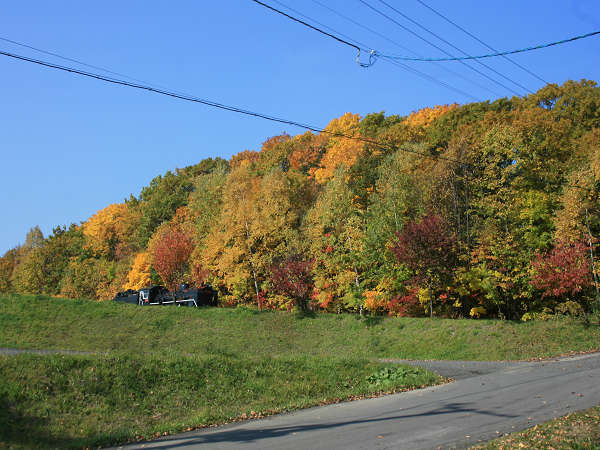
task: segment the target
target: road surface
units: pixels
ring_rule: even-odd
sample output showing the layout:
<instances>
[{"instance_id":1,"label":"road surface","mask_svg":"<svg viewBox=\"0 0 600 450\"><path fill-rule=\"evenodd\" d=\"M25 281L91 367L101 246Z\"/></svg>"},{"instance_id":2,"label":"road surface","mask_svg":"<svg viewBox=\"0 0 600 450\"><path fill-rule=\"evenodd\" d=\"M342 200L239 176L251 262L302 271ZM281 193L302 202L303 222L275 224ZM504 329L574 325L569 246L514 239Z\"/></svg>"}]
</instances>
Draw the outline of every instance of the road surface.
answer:
<instances>
[{"instance_id":1,"label":"road surface","mask_svg":"<svg viewBox=\"0 0 600 450\"><path fill-rule=\"evenodd\" d=\"M408 361L402 362L428 368L455 379L454 383L373 399L350 402L321 407L172 436L119 448L141 448L164 449L170 448L214 450L219 449L403 449L464 448L500 435L524 429L558 416L600 404L600 353L538 362L506 362Z\"/></svg>"}]
</instances>

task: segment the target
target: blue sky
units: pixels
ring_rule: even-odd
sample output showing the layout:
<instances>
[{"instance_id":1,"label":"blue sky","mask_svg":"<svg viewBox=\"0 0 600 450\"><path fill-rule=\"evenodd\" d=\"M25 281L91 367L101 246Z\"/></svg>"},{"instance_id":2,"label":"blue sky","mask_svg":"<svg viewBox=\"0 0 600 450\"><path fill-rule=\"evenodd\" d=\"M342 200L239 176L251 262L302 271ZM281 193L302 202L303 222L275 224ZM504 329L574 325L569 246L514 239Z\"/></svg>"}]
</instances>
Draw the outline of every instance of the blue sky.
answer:
<instances>
[{"instance_id":1,"label":"blue sky","mask_svg":"<svg viewBox=\"0 0 600 450\"><path fill-rule=\"evenodd\" d=\"M280 16L248 0L159 2L155 1L115 1L89 2L58 0L54 2L23 1L0 4L0 38L11 39L199 97L320 126L348 111L364 115L373 111L404 115L428 105L472 102L470 98L381 60L367 70L356 65L354 50ZM124 87L115 86L0 56L1 191L0 254L20 243L31 226L39 225L46 236L57 225L82 222L99 209L139 192L156 175L212 157L228 157L245 149L258 149L265 139L284 131L295 135L303 130ZM457 1L424 0L430 5L497 49L507 50L561 39L600 29L600 4L597 0ZM324 0L320 2L387 37L383 39L330 12L312 0L284 0L286 5L384 54L407 54L393 42L422 55L441 58L443 54L355 0ZM600 37L593 37L579 42L511 57L548 82L561 83L569 79L600 79ZM415 68L482 101L515 94L459 64L409 63ZM391 5L470 54L488 53L487 49L442 20L414 0L386 0ZM544 83L502 59L494 58L484 62L506 77L535 92ZM365 1L450 52L457 53L376 0ZM75 65L1 40L1 50L63 64ZM483 67L472 65L519 93L527 92ZM264 0L277 8L286 9L272 0Z\"/></svg>"}]
</instances>

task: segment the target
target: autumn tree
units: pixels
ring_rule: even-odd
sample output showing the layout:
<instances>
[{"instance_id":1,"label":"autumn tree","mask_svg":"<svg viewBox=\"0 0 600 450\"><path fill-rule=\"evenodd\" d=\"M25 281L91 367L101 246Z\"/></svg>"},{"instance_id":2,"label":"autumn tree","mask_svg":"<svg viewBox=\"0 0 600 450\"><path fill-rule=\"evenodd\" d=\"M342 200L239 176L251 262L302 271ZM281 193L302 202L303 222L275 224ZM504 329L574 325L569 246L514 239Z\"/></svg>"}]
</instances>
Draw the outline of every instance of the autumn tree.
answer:
<instances>
[{"instance_id":1,"label":"autumn tree","mask_svg":"<svg viewBox=\"0 0 600 450\"><path fill-rule=\"evenodd\" d=\"M55 227L52 233L39 247L35 247L22 256L13 273L13 287L18 292L57 295L61 289L61 285L71 258L76 257L82 258L84 254L83 246L84 238L80 227L72 224L68 229L64 227Z\"/></svg>"},{"instance_id":2,"label":"autumn tree","mask_svg":"<svg viewBox=\"0 0 600 450\"><path fill-rule=\"evenodd\" d=\"M96 255L107 258L110 260L119 259L127 255L131 252L131 247L136 228L139 221L139 215L125 203L112 204L104 208L91 216L89 220L83 224L83 232L86 238L86 248Z\"/></svg>"},{"instance_id":3,"label":"autumn tree","mask_svg":"<svg viewBox=\"0 0 600 450\"><path fill-rule=\"evenodd\" d=\"M14 270L17 264L18 248L14 248L7 251L0 259L0 293L7 293L12 291L12 279Z\"/></svg>"},{"instance_id":4,"label":"autumn tree","mask_svg":"<svg viewBox=\"0 0 600 450\"><path fill-rule=\"evenodd\" d=\"M123 289L128 290L126 289L138 290L150 286L151 282L150 270L151 268L151 259L148 252L139 252L134 258L132 266L127 275L127 282L123 285Z\"/></svg>"},{"instance_id":5,"label":"autumn tree","mask_svg":"<svg viewBox=\"0 0 600 450\"><path fill-rule=\"evenodd\" d=\"M433 301L434 291L438 290L446 284L452 276L453 270L457 266L456 238L448 229L442 218L434 214L430 214L423 217L420 222L412 221L406 224L401 232L396 233L397 238L389 248L399 262L413 271L415 279L425 283L429 292L429 310L431 317L433 313Z\"/></svg>"},{"instance_id":6,"label":"autumn tree","mask_svg":"<svg viewBox=\"0 0 600 450\"><path fill-rule=\"evenodd\" d=\"M254 261L254 253L251 236L251 226L254 222L256 217L254 200L256 196L260 180L252 176L252 164L248 159L240 162L239 166L233 166L225 184L223 188L223 200L221 213L213 225L204 242L201 261L203 266L213 273L216 282L222 286L225 292L236 301L250 301L252 294L257 298L259 290L259 280Z\"/></svg>"},{"instance_id":7,"label":"autumn tree","mask_svg":"<svg viewBox=\"0 0 600 450\"><path fill-rule=\"evenodd\" d=\"M292 299L293 303L301 312L305 313L309 311L311 298L314 288L314 284L312 276L312 268L313 262L305 259L298 255L291 255L271 267L270 281L274 291L278 294L286 296Z\"/></svg>"},{"instance_id":8,"label":"autumn tree","mask_svg":"<svg viewBox=\"0 0 600 450\"><path fill-rule=\"evenodd\" d=\"M538 253L532 264L534 272L531 282L533 286L541 291L542 298L550 297L559 300L574 300L580 303L586 313L589 309L589 297L586 293L593 285L593 281L588 258L586 244L582 242L559 242L551 251L544 253Z\"/></svg>"},{"instance_id":9,"label":"autumn tree","mask_svg":"<svg viewBox=\"0 0 600 450\"><path fill-rule=\"evenodd\" d=\"M167 230L160 234L153 247L153 265L156 270L165 284L170 290L174 290L178 284L184 282L189 258L193 250L193 241L191 235L182 230L173 229Z\"/></svg>"},{"instance_id":10,"label":"autumn tree","mask_svg":"<svg viewBox=\"0 0 600 450\"><path fill-rule=\"evenodd\" d=\"M269 270L275 260L287 254L299 242L298 231L303 212L307 209L311 197L311 193L307 177L296 172L285 172L278 168L274 168L262 177L253 176L253 168L248 162L232 170L223 191L223 205L220 218L206 238L203 253L203 268L217 275L230 295L240 301L251 301L258 298L260 292L267 289Z\"/></svg>"},{"instance_id":11,"label":"autumn tree","mask_svg":"<svg viewBox=\"0 0 600 450\"><path fill-rule=\"evenodd\" d=\"M360 137L359 131L360 116L355 114L347 113L342 116L333 120L326 126L325 130L329 139L326 145L326 150L320 161L320 167L314 171L314 176L317 182L322 184L333 177L337 168L343 165L347 168L351 167L357 160L363 149L365 143L355 138Z\"/></svg>"},{"instance_id":12,"label":"autumn tree","mask_svg":"<svg viewBox=\"0 0 600 450\"><path fill-rule=\"evenodd\" d=\"M344 309L357 310L361 311L364 300L361 291L361 277L362 269L360 256L363 252L363 239L364 227L363 214L353 203L353 195L346 181L346 173L341 166L336 171L334 178L325 185L321 194L307 214L304 223L304 233L308 248L308 255L314 262L313 271L315 279L316 299L322 308L337 311Z\"/></svg>"}]
</instances>

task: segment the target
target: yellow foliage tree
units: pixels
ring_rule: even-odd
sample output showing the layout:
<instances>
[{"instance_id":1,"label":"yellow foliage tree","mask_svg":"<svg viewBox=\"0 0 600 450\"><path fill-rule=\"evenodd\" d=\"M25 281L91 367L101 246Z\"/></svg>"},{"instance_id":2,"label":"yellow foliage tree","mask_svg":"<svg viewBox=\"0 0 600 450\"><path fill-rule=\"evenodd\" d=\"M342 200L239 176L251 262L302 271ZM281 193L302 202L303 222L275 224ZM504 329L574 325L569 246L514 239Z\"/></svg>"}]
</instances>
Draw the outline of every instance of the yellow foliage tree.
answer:
<instances>
[{"instance_id":1,"label":"yellow foliage tree","mask_svg":"<svg viewBox=\"0 0 600 450\"><path fill-rule=\"evenodd\" d=\"M318 183L322 184L332 178L337 168L344 164L348 169L356 162L364 147L364 142L352 138L360 136L358 129L361 118L358 114L347 113L339 118L334 119L326 126L327 135L331 136L327 144L325 153L320 162L320 167L311 171Z\"/></svg>"},{"instance_id":2,"label":"yellow foliage tree","mask_svg":"<svg viewBox=\"0 0 600 450\"><path fill-rule=\"evenodd\" d=\"M83 232L86 238L86 242L85 247L100 256L104 256L113 259L118 259L128 253L128 246L134 234L138 219L138 215L134 212L124 203L112 204L99 211L83 224Z\"/></svg>"},{"instance_id":3,"label":"yellow foliage tree","mask_svg":"<svg viewBox=\"0 0 600 450\"><path fill-rule=\"evenodd\" d=\"M129 289L138 290L151 284L150 272L151 262L150 256L148 252L141 252L135 256L132 267L127 276L127 282L123 285L123 289Z\"/></svg>"},{"instance_id":4,"label":"yellow foliage tree","mask_svg":"<svg viewBox=\"0 0 600 450\"><path fill-rule=\"evenodd\" d=\"M412 112L406 119L406 124L415 127L426 127L432 123L435 119L445 114L458 107L457 103L449 105L437 105L432 108L428 107L422 109L417 111Z\"/></svg>"}]
</instances>

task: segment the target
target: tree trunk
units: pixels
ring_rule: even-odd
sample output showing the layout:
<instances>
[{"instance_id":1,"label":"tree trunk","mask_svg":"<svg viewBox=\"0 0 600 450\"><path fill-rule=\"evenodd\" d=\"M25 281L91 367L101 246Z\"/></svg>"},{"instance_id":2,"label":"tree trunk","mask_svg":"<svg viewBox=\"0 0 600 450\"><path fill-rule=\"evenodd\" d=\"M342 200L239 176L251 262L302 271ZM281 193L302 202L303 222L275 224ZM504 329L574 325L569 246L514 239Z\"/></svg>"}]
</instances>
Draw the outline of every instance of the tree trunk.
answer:
<instances>
[{"instance_id":1,"label":"tree trunk","mask_svg":"<svg viewBox=\"0 0 600 450\"><path fill-rule=\"evenodd\" d=\"M593 239L589 223L588 210L586 206L585 210L586 216L586 223L588 234L588 238L590 254L591 267L596 293L597 298L600 297L600 293L598 283L595 267L594 255L593 250Z\"/></svg>"},{"instance_id":2,"label":"tree trunk","mask_svg":"<svg viewBox=\"0 0 600 450\"><path fill-rule=\"evenodd\" d=\"M360 293L360 285L358 271L355 263L353 261L353 267L355 274L355 284L358 292ZM359 310L359 316L362 317L363 315L363 306L362 302L361 302ZM350 250L352 253L352 249L351 242L349 234L347 234L347 239Z\"/></svg>"},{"instance_id":3,"label":"tree trunk","mask_svg":"<svg viewBox=\"0 0 600 450\"><path fill-rule=\"evenodd\" d=\"M244 218L245 222L246 236L246 241L249 254L249 260L253 277L257 301L258 304L259 296L259 292L257 282L257 278L256 273L252 259L252 253L249 241L250 236L249 235L249 229L248 222L246 218Z\"/></svg>"}]
</instances>

